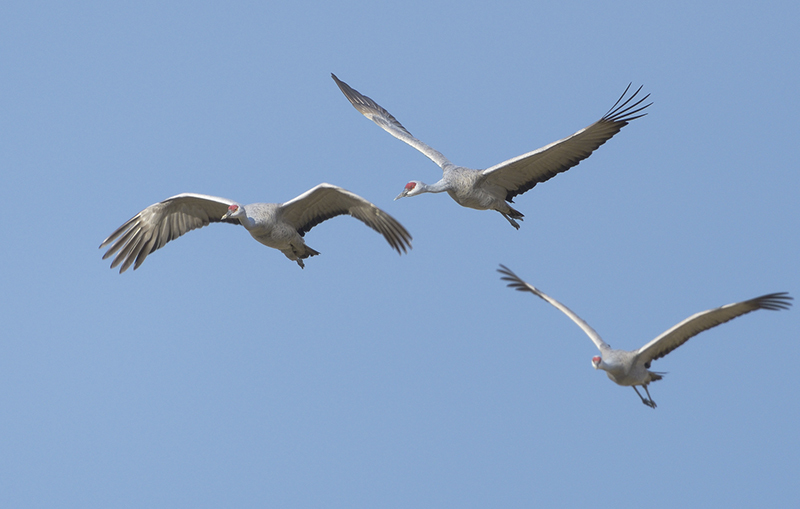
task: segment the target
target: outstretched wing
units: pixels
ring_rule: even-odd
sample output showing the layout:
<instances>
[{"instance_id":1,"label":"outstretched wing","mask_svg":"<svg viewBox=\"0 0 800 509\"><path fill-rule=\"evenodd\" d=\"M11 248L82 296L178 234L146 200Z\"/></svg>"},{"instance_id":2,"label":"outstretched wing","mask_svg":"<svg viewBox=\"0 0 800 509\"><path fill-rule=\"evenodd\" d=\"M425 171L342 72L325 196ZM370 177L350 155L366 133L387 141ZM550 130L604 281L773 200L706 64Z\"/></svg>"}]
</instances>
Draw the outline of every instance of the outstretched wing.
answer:
<instances>
[{"instance_id":1,"label":"outstretched wing","mask_svg":"<svg viewBox=\"0 0 800 509\"><path fill-rule=\"evenodd\" d=\"M332 73L332 77L345 96L358 111L395 137L407 143L421 152L442 168L453 164L442 154L410 134L396 118L370 98L363 95L339 79Z\"/></svg>"},{"instance_id":2,"label":"outstretched wing","mask_svg":"<svg viewBox=\"0 0 800 509\"><path fill-rule=\"evenodd\" d=\"M523 292L529 292L541 298L564 313L583 330L601 351L610 349L610 346L604 342L597 332L587 323L567 307L521 279L509 269L501 264L498 271L505 276L500 279L510 282L507 286Z\"/></svg>"},{"instance_id":3,"label":"outstretched wing","mask_svg":"<svg viewBox=\"0 0 800 509\"><path fill-rule=\"evenodd\" d=\"M766 295L745 301L726 305L718 308L697 313L679 323L636 351L637 357L646 363L661 358L686 342L695 335L747 313L760 309L777 310L790 308L792 298L785 291Z\"/></svg>"},{"instance_id":4,"label":"outstretched wing","mask_svg":"<svg viewBox=\"0 0 800 509\"><path fill-rule=\"evenodd\" d=\"M545 182L559 173L564 172L580 163L584 159L588 158L596 149L610 139L631 121L645 115L642 111L653 103L640 106L649 96L649 94L633 102L642 87L625 100L630 84L625 91L612 108L598 121L568 137L536 150L503 162L483 171L484 181L488 184L499 186L507 190L506 200L512 202L514 197L531 189L538 183Z\"/></svg>"},{"instance_id":5,"label":"outstretched wing","mask_svg":"<svg viewBox=\"0 0 800 509\"><path fill-rule=\"evenodd\" d=\"M122 263L120 273L124 272L134 263L134 270L140 266L149 254L189 231L205 226L212 222L222 222L221 217L227 212L228 206L236 202L223 198L191 193L184 193L172 197L148 207L129 220L112 233L99 247L102 248L114 242L104 255L103 260L118 252L111 265L111 269ZM239 220L231 219L223 221L239 225Z\"/></svg>"},{"instance_id":6,"label":"outstretched wing","mask_svg":"<svg viewBox=\"0 0 800 509\"><path fill-rule=\"evenodd\" d=\"M297 197L281 205L282 218L297 229L301 236L319 223L336 216L344 214L349 214L383 235L387 241L398 253L405 252L411 248L411 236L403 226L391 216L370 202L359 196L342 188L326 183L322 183Z\"/></svg>"}]
</instances>

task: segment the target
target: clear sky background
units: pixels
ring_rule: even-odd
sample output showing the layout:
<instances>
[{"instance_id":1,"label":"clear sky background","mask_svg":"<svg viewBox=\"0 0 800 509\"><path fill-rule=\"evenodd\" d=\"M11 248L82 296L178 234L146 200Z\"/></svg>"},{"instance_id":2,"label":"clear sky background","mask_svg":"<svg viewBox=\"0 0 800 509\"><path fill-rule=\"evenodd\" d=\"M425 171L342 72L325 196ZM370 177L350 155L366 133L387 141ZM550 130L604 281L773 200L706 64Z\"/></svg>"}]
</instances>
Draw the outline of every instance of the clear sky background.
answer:
<instances>
[{"instance_id":1,"label":"clear sky background","mask_svg":"<svg viewBox=\"0 0 800 509\"><path fill-rule=\"evenodd\" d=\"M574 309L615 348L635 349L692 313L781 290L800 298L800 174L797 161L800 75L798 2L489 2L412 1L404 2L4 2L0 10L0 144L3 212L0 260L0 505L11 508L164 507L613 507L640 503L651 507L791 507L800 499L800 379L798 375L800 309L755 312L704 333L652 366L669 374L649 387L658 409L645 408L630 388L617 386L589 364L597 349L576 325L542 300L507 289L495 270L500 262ZM411 254L399 257L378 234L346 215L324 222L305 237L321 254L300 267L256 241L241 227L218 224L192 232L151 255L140 269L118 275L97 245L119 225L151 203L185 191L210 194L245 202L285 202L321 182L335 183L369 199L401 221L414 236ZM432 162L357 113L330 79L331 72L384 106L418 137L461 165L481 169L563 138L601 118L631 81L653 95L649 115L633 122L582 164L516 198L525 221L517 232L498 213L461 208L445 194L391 201L411 179L435 182L442 174Z\"/></svg>"}]
</instances>

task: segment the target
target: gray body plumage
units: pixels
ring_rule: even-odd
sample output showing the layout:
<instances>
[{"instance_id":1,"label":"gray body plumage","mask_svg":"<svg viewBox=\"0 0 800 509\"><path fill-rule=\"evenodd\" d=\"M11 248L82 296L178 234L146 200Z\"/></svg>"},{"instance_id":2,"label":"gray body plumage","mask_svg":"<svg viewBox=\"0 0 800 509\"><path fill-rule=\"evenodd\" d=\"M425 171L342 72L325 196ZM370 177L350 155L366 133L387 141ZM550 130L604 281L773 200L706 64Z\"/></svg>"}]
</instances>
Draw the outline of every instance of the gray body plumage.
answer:
<instances>
[{"instance_id":1,"label":"gray body plumage","mask_svg":"<svg viewBox=\"0 0 800 509\"><path fill-rule=\"evenodd\" d=\"M120 265L120 274L132 265L136 270L149 254L189 231L205 226L213 222L223 222L243 225L254 239L267 246L281 251L286 257L304 267L303 259L320 254L305 244L303 237L315 225L338 215L349 214L383 235L392 248L401 254L411 248L411 236L399 222L370 202L340 187L323 183L285 203L256 203L243 206L229 199L193 193L180 194L148 207L122 225L100 244L100 249L109 246L103 260L117 253L110 268Z\"/></svg>"},{"instance_id":2,"label":"gray body plumage","mask_svg":"<svg viewBox=\"0 0 800 509\"><path fill-rule=\"evenodd\" d=\"M281 251L286 257L304 267L303 259L320 254L317 251L307 246L303 238L295 227L290 224L281 217L282 213L281 204L269 203L255 203L244 206L246 216L239 220L254 239L264 245Z\"/></svg>"},{"instance_id":3,"label":"gray body plumage","mask_svg":"<svg viewBox=\"0 0 800 509\"><path fill-rule=\"evenodd\" d=\"M592 363L595 368L604 370L609 378L619 385L632 387L645 405L655 409L656 405L650 396L647 384L663 379L663 373L649 371L652 361L663 357L699 333L726 322L744 314L760 309L775 310L789 309L792 298L785 292L769 294L748 300L697 313L677 324L637 350L629 351L613 349L582 319L563 304L521 279L504 265L497 271L503 274L502 280L509 282L508 286L519 291L530 292L546 301L564 313L584 331L600 350L600 355L593 358ZM636 386L642 386L647 394L647 398L642 397Z\"/></svg>"},{"instance_id":4,"label":"gray body plumage","mask_svg":"<svg viewBox=\"0 0 800 509\"><path fill-rule=\"evenodd\" d=\"M633 102L641 87L625 100L630 85L611 109L598 121L568 137L484 170L470 169L453 164L444 155L413 136L395 117L369 97L363 95L332 74L334 80L344 95L357 110L393 136L417 149L439 166L443 173L441 180L431 185L418 181L411 181L395 199L426 193L446 192L460 205L474 209L499 211L517 230L519 226L516 220L522 220L524 215L510 206L514 197L531 189L538 183L544 182L576 165L618 132L629 122L645 115L642 111L651 104L640 105L648 98L649 94Z\"/></svg>"}]
</instances>

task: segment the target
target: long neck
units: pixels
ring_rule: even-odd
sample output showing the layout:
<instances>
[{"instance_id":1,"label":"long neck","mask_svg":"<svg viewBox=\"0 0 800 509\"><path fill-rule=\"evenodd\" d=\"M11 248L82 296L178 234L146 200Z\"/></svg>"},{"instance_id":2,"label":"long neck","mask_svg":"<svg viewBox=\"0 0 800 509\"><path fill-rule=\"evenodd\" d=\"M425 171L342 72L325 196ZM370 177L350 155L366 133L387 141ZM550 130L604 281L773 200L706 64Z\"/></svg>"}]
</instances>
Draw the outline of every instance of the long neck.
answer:
<instances>
[{"instance_id":1,"label":"long neck","mask_svg":"<svg viewBox=\"0 0 800 509\"><path fill-rule=\"evenodd\" d=\"M237 218L242 226L244 226L249 232L252 228L256 226L256 222L250 213L253 211L248 210L244 207L241 208L245 213L240 217Z\"/></svg>"},{"instance_id":2,"label":"long neck","mask_svg":"<svg viewBox=\"0 0 800 509\"><path fill-rule=\"evenodd\" d=\"M422 192L435 193L439 193L444 192L449 190L449 184L444 178L433 184L429 185L427 184L421 183L422 187Z\"/></svg>"}]
</instances>

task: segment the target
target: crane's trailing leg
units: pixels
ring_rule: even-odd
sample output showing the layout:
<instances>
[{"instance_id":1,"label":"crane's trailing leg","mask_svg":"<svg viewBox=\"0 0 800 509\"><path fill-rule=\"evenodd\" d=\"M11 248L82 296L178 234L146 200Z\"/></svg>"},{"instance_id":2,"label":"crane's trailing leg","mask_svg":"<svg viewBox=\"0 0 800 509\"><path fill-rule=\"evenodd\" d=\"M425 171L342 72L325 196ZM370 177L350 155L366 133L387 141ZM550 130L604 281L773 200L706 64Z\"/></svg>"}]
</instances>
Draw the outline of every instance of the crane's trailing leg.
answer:
<instances>
[{"instance_id":1,"label":"crane's trailing leg","mask_svg":"<svg viewBox=\"0 0 800 509\"><path fill-rule=\"evenodd\" d=\"M514 220L517 219L522 221L524 216L519 212L512 208L511 207L508 213L500 212L510 223L516 230L520 229L520 225Z\"/></svg>"},{"instance_id":2,"label":"crane's trailing leg","mask_svg":"<svg viewBox=\"0 0 800 509\"><path fill-rule=\"evenodd\" d=\"M647 394L649 399L646 399L643 397L641 395L636 387L637 386L632 386L637 394L645 405L650 407L651 408L655 409L656 408L656 404L655 403L652 399L649 394L649 392L646 386L643 386Z\"/></svg>"},{"instance_id":3,"label":"crane's trailing leg","mask_svg":"<svg viewBox=\"0 0 800 509\"><path fill-rule=\"evenodd\" d=\"M646 392L649 399L651 408L656 408L656 405L649 393L649 391L647 387L647 385L645 385L643 386Z\"/></svg>"}]
</instances>

